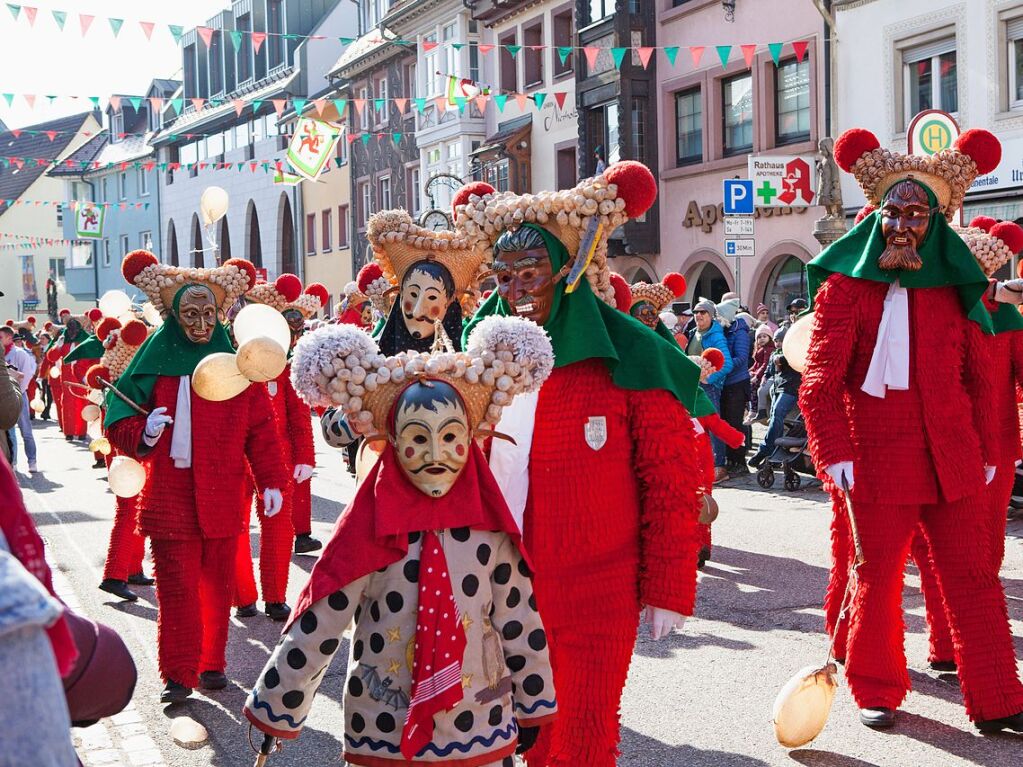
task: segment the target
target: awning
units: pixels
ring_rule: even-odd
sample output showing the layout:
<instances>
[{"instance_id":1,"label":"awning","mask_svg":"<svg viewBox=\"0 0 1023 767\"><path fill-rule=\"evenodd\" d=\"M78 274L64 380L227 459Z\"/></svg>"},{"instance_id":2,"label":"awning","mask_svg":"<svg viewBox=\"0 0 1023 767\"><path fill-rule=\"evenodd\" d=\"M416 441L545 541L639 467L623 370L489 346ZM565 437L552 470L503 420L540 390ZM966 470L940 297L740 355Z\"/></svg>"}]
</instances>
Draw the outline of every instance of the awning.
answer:
<instances>
[{"instance_id":1,"label":"awning","mask_svg":"<svg viewBox=\"0 0 1023 767\"><path fill-rule=\"evenodd\" d=\"M530 137L531 133L532 116L527 114L521 117L513 119L499 125L497 131L485 140L483 145L471 153L472 157L478 158L481 162L499 152L503 152L513 147L521 141Z\"/></svg>"}]
</instances>

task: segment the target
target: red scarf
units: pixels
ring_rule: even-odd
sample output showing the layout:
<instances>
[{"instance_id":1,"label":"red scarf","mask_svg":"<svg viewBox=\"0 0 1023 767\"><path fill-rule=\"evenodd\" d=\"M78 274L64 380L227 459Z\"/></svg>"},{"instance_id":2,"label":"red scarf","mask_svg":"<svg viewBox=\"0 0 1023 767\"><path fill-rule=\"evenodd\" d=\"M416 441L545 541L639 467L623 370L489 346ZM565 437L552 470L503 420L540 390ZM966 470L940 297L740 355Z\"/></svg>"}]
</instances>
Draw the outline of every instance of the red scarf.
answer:
<instances>
[{"instance_id":1,"label":"red scarf","mask_svg":"<svg viewBox=\"0 0 1023 767\"><path fill-rule=\"evenodd\" d=\"M7 461L0 458L0 528L12 555L57 598L52 583L51 573L45 559L44 545L29 514L24 505L20 489L13 471ZM47 631L61 676L66 676L71 670L78 654L75 644L65 619L62 615Z\"/></svg>"}]
</instances>

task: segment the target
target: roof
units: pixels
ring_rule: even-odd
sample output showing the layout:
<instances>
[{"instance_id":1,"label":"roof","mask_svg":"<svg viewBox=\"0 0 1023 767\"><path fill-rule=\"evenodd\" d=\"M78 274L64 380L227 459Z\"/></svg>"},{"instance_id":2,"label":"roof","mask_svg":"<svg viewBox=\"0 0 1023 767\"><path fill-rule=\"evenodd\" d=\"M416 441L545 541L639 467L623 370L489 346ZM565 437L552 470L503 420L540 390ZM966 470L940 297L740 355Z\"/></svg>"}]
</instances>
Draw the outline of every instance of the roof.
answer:
<instances>
[{"instance_id":1,"label":"roof","mask_svg":"<svg viewBox=\"0 0 1023 767\"><path fill-rule=\"evenodd\" d=\"M0 156L40 158L52 162L61 155L76 136L91 113L85 112L34 125L26 126L19 136L8 130L0 134ZM18 199L47 170L47 166L26 162L21 167L0 165L0 199ZM55 131L54 141L45 135L45 131ZM0 214L6 210L6 205L0 205Z\"/></svg>"},{"instance_id":2,"label":"roof","mask_svg":"<svg viewBox=\"0 0 1023 767\"><path fill-rule=\"evenodd\" d=\"M148 92L157 91L166 96L172 95L177 89L181 85L181 81L170 79L165 79L159 78L153 80L150 85Z\"/></svg>"},{"instance_id":3,"label":"roof","mask_svg":"<svg viewBox=\"0 0 1023 767\"><path fill-rule=\"evenodd\" d=\"M84 174L101 173L110 170L105 166L128 162L133 162L151 156L155 151L148 143L151 133L143 135L127 135L122 141L110 142L108 131L103 131L80 148L66 159L74 163L74 168L63 165L53 168L48 175L55 176L80 176ZM81 163L91 164L98 161L100 168L83 170Z\"/></svg>"},{"instance_id":4,"label":"roof","mask_svg":"<svg viewBox=\"0 0 1023 767\"><path fill-rule=\"evenodd\" d=\"M396 35L386 28L381 28L373 30L359 38L347 47L333 67L329 71L329 76L333 76L345 74L353 74L358 71L342 72L352 68L357 64L365 61L374 54L382 51L386 48L400 49L400 46L392 45L389 41L397 39Z\"/></svg>"},{"instance_id":5,"label":"roof","mask_svg":"<svg viewBox=\"0 0 1023 767\"><path fill-rule=\"evenodd\" d=\"M83 163L91 164L99 157L109 140L107 132L101 131L87 141L74 152L69 155L65 160L74 163L75 167L71 168L63 164L50 169L48 176L67 176L72 175L77 176L82 174L81 168Z\"/></svg>"}]
</instances>

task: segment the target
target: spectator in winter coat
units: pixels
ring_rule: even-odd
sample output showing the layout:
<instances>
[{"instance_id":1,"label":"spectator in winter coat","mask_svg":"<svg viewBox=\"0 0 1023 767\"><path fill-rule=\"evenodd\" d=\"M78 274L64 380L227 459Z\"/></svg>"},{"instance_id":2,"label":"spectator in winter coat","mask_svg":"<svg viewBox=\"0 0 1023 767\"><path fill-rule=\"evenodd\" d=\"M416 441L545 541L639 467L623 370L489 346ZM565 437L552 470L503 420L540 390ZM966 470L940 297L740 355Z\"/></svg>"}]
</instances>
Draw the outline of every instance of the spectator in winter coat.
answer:
<instances>
[{"instance_id":1,"label":"spectator in winter coat","mask_svg":"<svg viewBox=\"0 0 1023 767\"><path fill-rule=\"evenodd\" d=\"M718 320L722 326L733 362L732 368L724 379L721 397L720 415L728 424L739 431L743 431L747 403L750 399L751 387L749 365L751 354L752 341L751 328L740 315L740 302L738 298L732 298L717 305ZM727 466L731 472L747 473L745 444L736 448L727 448Z\"/></svg>"},{"instance_id":2,"label":"spectator in winter coat","mask_svg":"<svg viewBox=\"0 0 1023 767\"><path fill-rule=\"evenodd\" d=\"M754 468L759 467L774 451L775 441L782 435L786 417L797 404L799 388L801 381L801 374L792 369L786 360L781 350L781 342L786 331L780 329L776 334L774 341L777 349L771 357L772 383L771 393L772 397L771 417L766 435L763 443L749 463Z\"/></svg>"},{"instance_id":3,"label":"spectator in winter coat","mask_svg":"<svg viewBox=\"0 0 1023 767\"><path fill-rule=\"evenodd\" d=\"M759 421L766 423L770 389L770 371L771 356L776 348L773 338L773 333L766 323L760 325L755 332L754 343L753 364L750 369L751 391L750 409L752 414L747 420L747 425Z\"/></svg>"},{"instance_id":4,"label":"spectator in winter coat","mask_svg":"<svg viewBox=\"0 0 1023 767\"><path fill-rule=\"evenodd\" d=\"M5 365L0 374L0 455L9 462L12 456L12 445L8 432L17 425L22 407L22 393L19 383L12 374L12 369Z\"/></svg>"},{"instance_id":5,"label":"spectator in winter coat","mask_svg":"<svg viewBox=\"0 0 1023 767\"><path fill-rule=\"evenodd\" d=\"M716 408L720 411L722 390L725 380L733 368L733 361L724 332L717 321L717 308L711 299L701 298L694 308L695 329L691 336L686 350L687 354L693 356L702 354L706 349L715 348L722 352L724 363L721 369L709 377L701 386ZM711 435L715 467L715 482L726 478L727 446L715 436Z\"/></svg>"},{"instance_id":6,"label":"spectator in winter coat","mask_svg":"<svg viewBox=\"0 0 1023 767\"><path fill-rule=\"evenodd\" d=\"M778 329L778 325L771 320L769 308L765 304L761 303L756 308L756 319L758 324L758 328L762 326L766 326L772 335Z\"/></svg>"}]
</instances>

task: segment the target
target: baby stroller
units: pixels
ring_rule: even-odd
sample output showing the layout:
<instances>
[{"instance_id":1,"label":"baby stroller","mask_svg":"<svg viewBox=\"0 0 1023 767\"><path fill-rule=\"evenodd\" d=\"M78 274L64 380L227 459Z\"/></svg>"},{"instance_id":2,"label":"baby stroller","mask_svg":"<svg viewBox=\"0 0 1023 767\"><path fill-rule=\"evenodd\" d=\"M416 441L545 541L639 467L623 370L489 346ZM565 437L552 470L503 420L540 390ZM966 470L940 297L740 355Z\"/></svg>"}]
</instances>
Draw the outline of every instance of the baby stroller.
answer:
<instances>
[{"instance_id":1,"label":"baby stroller","mask_svg":"<svg viewBox=\"0 0 1023 767\"><path fill-rule=\"evenodd\" d=\"M775 482L775 469L781 469L783 473L785 490L792 491L799 489L802 483L801 475L816 479L816 471L807 447L808 440L805 425L801 413L796 409L794 418L787 419L785 433L776 440L774 451L761 466L756 475L758 484L764 488L772 488Z\"/></svg>"}]
</instances>

